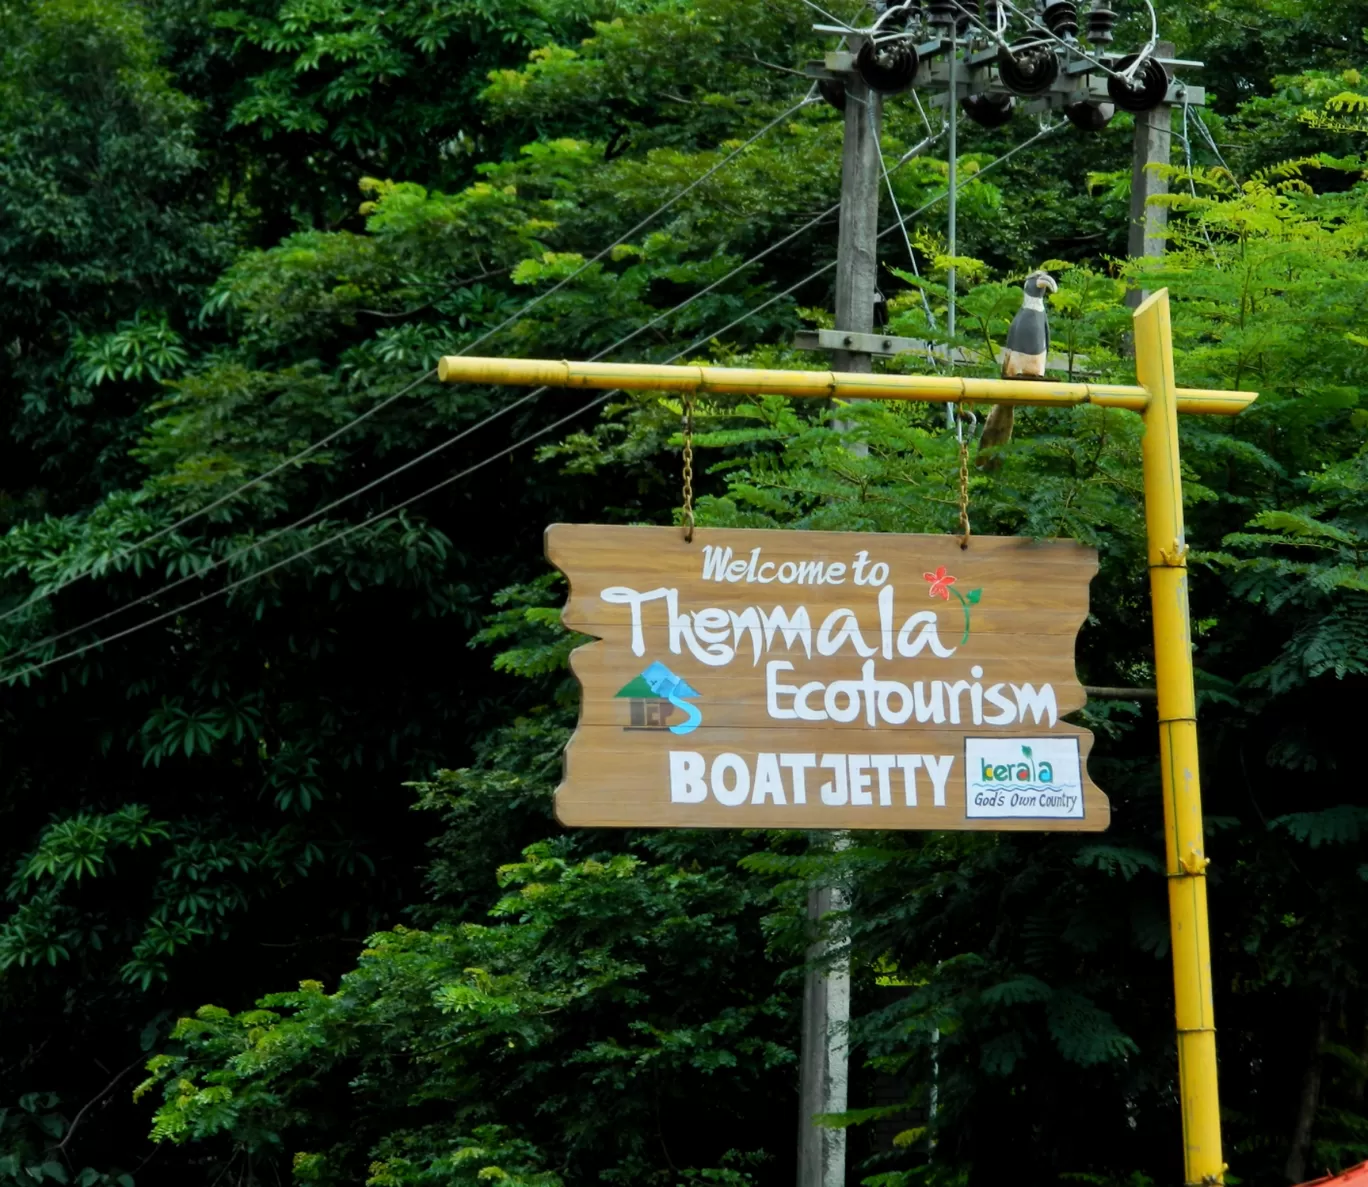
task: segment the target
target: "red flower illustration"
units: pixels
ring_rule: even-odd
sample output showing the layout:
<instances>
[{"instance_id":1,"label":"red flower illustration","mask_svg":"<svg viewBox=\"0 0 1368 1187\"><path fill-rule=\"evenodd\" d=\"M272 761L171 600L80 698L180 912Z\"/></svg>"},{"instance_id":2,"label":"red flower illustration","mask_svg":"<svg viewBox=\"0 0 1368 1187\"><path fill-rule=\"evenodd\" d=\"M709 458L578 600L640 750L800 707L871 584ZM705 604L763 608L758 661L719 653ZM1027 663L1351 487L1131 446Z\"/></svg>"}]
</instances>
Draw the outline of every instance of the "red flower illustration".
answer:
<instances>
[{"instance_id":1,"label":"red flower illustration","mask_svg":"<svg viewBox=\"0 0 1368 1187\"><path fill-rule=\"evenodd\" d=\"M956 582L956 577L947 575L945 566L939 566L935 573L923 573L924 579L930 583L929 597L938 597L948 601L950 596L950 586Z\"/></svg>"}]
</instances>

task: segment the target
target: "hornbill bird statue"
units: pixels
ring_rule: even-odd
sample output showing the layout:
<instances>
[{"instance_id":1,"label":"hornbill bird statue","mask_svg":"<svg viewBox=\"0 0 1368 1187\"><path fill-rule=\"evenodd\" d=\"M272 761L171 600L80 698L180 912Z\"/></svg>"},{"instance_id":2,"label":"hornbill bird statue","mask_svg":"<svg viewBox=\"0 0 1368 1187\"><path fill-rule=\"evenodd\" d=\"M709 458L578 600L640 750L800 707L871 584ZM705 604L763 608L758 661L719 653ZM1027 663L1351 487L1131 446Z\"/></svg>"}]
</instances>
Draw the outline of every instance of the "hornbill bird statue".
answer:
<instances>
[{"instance_id":1,"label":"hornbill bird statue","mask_svg":"<svg viewBox=\"0 0 1368 1187\"><path fill-rule=\"evenodd\" d=\"M1006 339L1002 374L1005 379L1044 379L1050 340L1048 318L1045 306L1045 293L1057 292L1057 282L1044 270L1035 270L1024 280L1022 304L1009 327ZM1014 417L1014 406L1001 404L995 406L987 417L980 441L980 450L994 449L1008 443L1011 439ZM994 469L998 463L990 458L985 458L978 464Z\"/></svg>"}]
</instances>

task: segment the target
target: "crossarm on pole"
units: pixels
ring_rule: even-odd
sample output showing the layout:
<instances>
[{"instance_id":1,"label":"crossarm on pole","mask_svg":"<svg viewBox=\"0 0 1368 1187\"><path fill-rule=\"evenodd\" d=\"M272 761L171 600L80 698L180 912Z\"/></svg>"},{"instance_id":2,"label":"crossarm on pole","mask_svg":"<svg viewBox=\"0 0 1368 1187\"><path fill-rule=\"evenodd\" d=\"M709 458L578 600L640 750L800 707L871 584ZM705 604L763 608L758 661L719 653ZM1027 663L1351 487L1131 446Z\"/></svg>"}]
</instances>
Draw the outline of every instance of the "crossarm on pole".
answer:
<instances>
[{"instance_id":1,"label":"crossarm on pole","mask_svg":"<svg viewBox=\"0 0 1368 1187\"><path fill-rule=\"evenodd\" d=\"M442 382L748 395L776 395L857 400L879 399L945 403L967 400L1001 404L1055 407L1089 404L1144 412L1150 398L1142 386L940 376L783 370L446 356L438 362L438 376ZM1235 416L1256 399L1256 392L1177 388L1175 394L1179 413Z\"/></svg>"}]
</instances>

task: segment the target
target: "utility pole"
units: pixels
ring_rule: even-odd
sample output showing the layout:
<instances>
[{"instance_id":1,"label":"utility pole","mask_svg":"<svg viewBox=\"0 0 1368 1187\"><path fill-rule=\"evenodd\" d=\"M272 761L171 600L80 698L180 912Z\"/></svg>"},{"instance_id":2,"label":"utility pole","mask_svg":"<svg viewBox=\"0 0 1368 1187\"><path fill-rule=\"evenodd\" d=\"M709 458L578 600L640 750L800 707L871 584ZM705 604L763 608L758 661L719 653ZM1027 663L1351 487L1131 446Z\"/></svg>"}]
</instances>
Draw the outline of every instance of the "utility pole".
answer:
<instances>
[{"instance_id":1,"label":"utility pole","mask_svg":"<svg viewBox=\"0 0 1368 1187\"><path fill-rule=\"evenodd\" d=\"M1128 255L1132 259L1162 257L1165 251L1165 232L1167 224L1167 208L1149 204L1150 198L1168 193L1168 180L1151 166L1171 164L1172 106L1166 101L1147 112L1135 114L1135 120ZM1138 307L1148 295L1147 290L1135 289L1127 293L1126 304L1132 308ZM1172 58L1176 49L1171 42L1158 42L1154 53L1161 58Z\"/></svg>"},{"instance_id":2,"label":"utility pole","mask_svg":"<svg viewBox=\"0 0 1368 1187\"><path fill-rule=\"evenodd\" d=\"M877 276L878 216L882 166L879 138L883 99L866 85L856 71L845 75L845 96L842 185L835 295L835 330L864 335L872 333ZM833 370L868 373L871 369L871 355L867 350L841 349L834 352Z\"/></svg>"},{"instance_id":3,"label":"utility pole","mask_svg":"<svg viewBox=\"0 0 1368 1187\"><path fill-rule=\"evenodd\" d=\"M848 1100L848 1064L847 1031L850 1015L850 975L847 957L827 964L828 942L819 934L806 953L813 967L805 974L800 1057L800 1106L797 1187L845 1187L846 1131L814 1125L814 1116L846 1111ZM818 929L825 914L845 909L845 895L835 886L809 890L808 915L810 926ZM837 850L849 843L844 833L832 836Z\"/></svg>"},{"instance_id":4,"label":"utility pole","mask_svg":"<svg viewBox=\"0 0 1368 1187\"><path fill-rule=\"evenodd\" d=\"M807 919L816 936L808 952L809 971L805 974L800 1059L800 1102L797 1187L845 1187L846 1130L814 1125L814 1116L846 1111L848 1100L848 1028L850 1016L850 975L848 958L831 959L829 946L821 931L823 917L845 909L845 897L837 887L820 887L809 891ZM853 71L843 74L845 99L841 197L835 301L836 334L861 335L864 339L843 338L841 347L833 351L832 370L867 373L872 367L872 353L855 345L870 345L866 337L872 333L877 277L878 212L883 167L879 139L883 100ZM833 834L832 847L839 851L850 843L844 833ZM862 442L853 451L865 454Z\"/></svg>"}]
</instances>

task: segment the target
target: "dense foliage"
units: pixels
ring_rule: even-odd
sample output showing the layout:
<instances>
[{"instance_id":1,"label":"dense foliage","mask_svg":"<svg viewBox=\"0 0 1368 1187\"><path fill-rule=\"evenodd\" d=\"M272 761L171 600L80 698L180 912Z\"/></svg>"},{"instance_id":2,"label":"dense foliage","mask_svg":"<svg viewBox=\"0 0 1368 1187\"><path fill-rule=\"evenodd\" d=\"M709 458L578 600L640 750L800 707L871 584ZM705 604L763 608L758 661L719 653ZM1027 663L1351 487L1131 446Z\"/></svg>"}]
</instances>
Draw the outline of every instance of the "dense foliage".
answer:
<instances>
[{"instance_id":1,"label":"dense foliage","mask_svg":"<svg viewBox=\"0 0 1368 1187\"><path fill-rule=\"evenodd\" d=\"M871 1184L1169 1181L1179 1174L1168 945L1151 706L1095 701L1083 712L1116 822L1104 837L877 835L836 854L786 834L564 834L548 811L576 695L539 533L556 518L668 523L676 514L680 407L652 397L583 401L423 383L441 352L714 359L800 368L790 331L828 317L841 121L793 72L822 48L802 0L438 0L424 4L23 0L0 13L0 226L6 411L0 741L6 894L0 929L0 1181L442 1183L782 1182L793 1174L797 1024L809 884L843 882L856 997L850 1173ZM1364 805L1354 731L1368 677L1367 198L1361 16L1351 6L1220 2L1160 14L1185 55L1206 58L1216 113L1177 112L1171 250L1158 276L1123 267L1130 135L1125 116L1092 138L1058 128L1000 166L998 155L1042 130L1027 116L996 132L963 128L958 271L963 342L1000 342L1025 268L1052 260L1056 342L1100 375L1126 375L1126 279L1171 285L1182 381L1264 393L1238 422L1185 424L1216 968L1228 1158L1243 1182L1279 1183L1368 1156ZM701 518L715 524L940 532L954 529L955 447L938 412L736 398L700 406ZM1016 440L972 480L975 531L1072 536L1099 548L1102 564L1078 658L1086 683L1143 687L1151 676L1139 510L1138 426L1126 413L1019 413ZM894 332L937 337L949 262L935 205L895 234L880 249ZM905 214L938 199L947 173L936 118L901 100L888 103L883 148L890 163L930 138L888 181Z\"/></svg>"}]
</instances>

